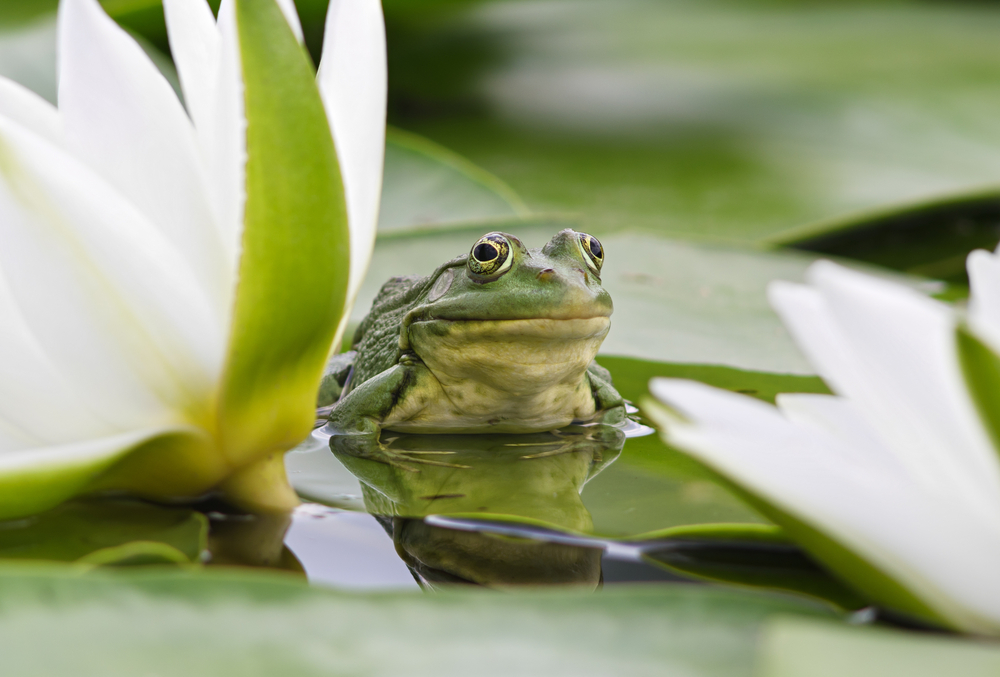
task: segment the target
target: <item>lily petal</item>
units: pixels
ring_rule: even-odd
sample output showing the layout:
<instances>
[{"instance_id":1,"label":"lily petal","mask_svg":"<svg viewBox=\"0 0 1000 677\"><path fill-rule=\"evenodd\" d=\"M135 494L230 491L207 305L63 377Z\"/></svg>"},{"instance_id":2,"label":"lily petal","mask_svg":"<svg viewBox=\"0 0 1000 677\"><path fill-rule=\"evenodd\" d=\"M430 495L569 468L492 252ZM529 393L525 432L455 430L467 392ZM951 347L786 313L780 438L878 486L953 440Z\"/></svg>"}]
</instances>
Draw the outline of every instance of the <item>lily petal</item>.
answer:
<instances>
[{"instance_id":1,"label":"lily petal","mask_svg":"<svg viewBox=\"0 0 1000 677\"><path fill-rule=\"evenodd\" d=\"M955 319L947 307L907 288L821 261L809 270L818 296L787 293L788 287L776 286L770 298L799 345L837 393L853 401L882 441L918 480L937 491L960 497L983 515L1000 515L1000 478L991 442L966 391L959 367L954 335Z\"/></svg>"},{"instance_id":2,"label":"lily petal","mask_svg":"<svg viewBox=\"0 0 1000 677\"><path fill-rule=\"evenodd\" d=\"M902 475L907 472L905 467L881 442L877 432L850 400L836 396L799 393L786 393L777 395L776 405L785 418L797 425L823 431L835 438L845 459L855 463L869 465L878 464L880 472Z\"/></svg>"},{"instance_id":3,"label":"lily petal","mask_svg":"<svg viewBox=\"0 0 1000 677\"><path fill-rule=\"evenodd\" d=\"M66 443L109 435L119 432L92 409L92 398L85 393L78 393L50 360L32 332L11 294L4 279L0 276L0 353L3 357L0 364L0 454L32 447Z\"/></svg>"},{"instance_id":4,"label":"lily petal","mask_svg":"<svg viewBox=\"0 0 1000 677\"><path fill-rule=\"evenodd\" d=\"M59 104L68 147L142 211L186 259L216 310L217 331L222 329L232 302L232 273L218 235L208 197L204 190L205 175L191 122L169 84L133 39L103 12L96 0L64 0L59 16Z\"/></svg>"},{"instance_id":5,"label":"lily petal","mask_svg":"<svg viewBox=\"0 0 1000 677\"><path fill-rule=\"evenodd\" d=\"M61 124L58 112L54 106L44 99L16 82L0 76L0 115L21 125L57 144L62 143Z\"/></svg>"},{"instance_id":6,"label":"lily petal","mask_svg":"<svg viewBox=\"0 0 1000 677\"><path fill-rule=\"evenodd\" d=\"M209 128L215 105L216 94L215 89L218 77L222 46L220 35L210 8L205 0L163 0L163 6L172 55L181 84L187 109L196 129Z\"/></svg>"},{"instance_id":7,"label":"lily petal","mask_svg":"<svg viewBox=\"0 0 1000 677\"><path fill-rule=\"evenodd\" d=\"M222 339L213 308L196 282L190 267L164 236L101 179L61 149L13 123L0 119L0 240L0 266L15 301L39 347L76 392L91 399L102 420L122 431L183 422L184 412L205 411L220 369Z\"/></svg>"},{"instance_id":8,"label":"lily petal","mask_svg":"<svg viewBox=\"0 0 1000 677\"><path fill-rule=\"evenodd\" d=\"M236 32L234 0L222 0L219 11L218 25L221 42L217 76L213 88L214 96L210 119L197 130L209 172L214 207L217 215L219 232L226 257L235 271L241 250L246 197L246 165L247 159L244 85L241 73L239 40Z\"/></svg>"},{"instance_id":9,"label":"lily petal","mask_svg":"<svg viewBox=\"0 0 1000 677\"><path fill-rule=\"evenodd\" d=\"M365 275L374 245L379 210L384 159L387 91L387 72L384 22L380 0L331 0L327 13L322 58L317 78L335 143L342 174L350 226L351 258L348 302L338 336L342 334L355 299Z\"/></svg>"},{"instance_id":10,"label":"lily petal","mask_svg":"<svg viewBox=\"0 0 1000 677\"><path fill-rule=\"evenodd\" d=\"M27 449L13 453L0 453L0 519L36 513L51 508L83 491L96 479L121 459L146 444L168 435L200 437L200 432L184 427L167 426L131 431L54 446Z\"/></svg>"},{"instance_id":11,"label":"lily petal","mask_svg":"<svg viewBox=\"0 0 1000 677\"><path fill-rule=\"evenodd\" d=\"M994 521L981 519L945 497L920 491L919 485L885 470L878 457L867 459L824 430L790 422L774 408L759 401L689 381L655 378L651 385L652 394L682 415L660 423L668 440L742 486L761 501L777 508L769 514L788 529L808 527L859 556L868 566L900 584L916 603L891 599L885 585L868 583L839 552L833 555L808 535L799 541L817 558L877 600L920 612L921 603L936 616L957 627L984 632L1000 630L1000 585L991 567L1000 555L1000 531Z\"/></svg>"},{"instance_id":12,"label":"lily petal","mask_svg":"<svg viewBox=\"0 0 1000 677\"><path fill-rule=\"evenodd\" d=\"M969 323L973 330L992 347L994 351L1000 352L1000 256L981 250L971 252L967 260L967 268L970 281Z\"/></svg>"}]
</instances>

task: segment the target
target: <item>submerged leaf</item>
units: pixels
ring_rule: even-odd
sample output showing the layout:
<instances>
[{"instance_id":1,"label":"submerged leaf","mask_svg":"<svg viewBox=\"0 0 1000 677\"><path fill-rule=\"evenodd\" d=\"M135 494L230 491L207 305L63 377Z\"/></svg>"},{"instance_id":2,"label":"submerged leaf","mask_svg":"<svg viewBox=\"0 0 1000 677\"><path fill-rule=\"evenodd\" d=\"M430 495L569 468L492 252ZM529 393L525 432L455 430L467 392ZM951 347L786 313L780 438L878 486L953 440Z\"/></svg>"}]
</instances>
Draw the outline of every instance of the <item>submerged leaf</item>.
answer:
<instances>
[{"instance_id":1,"label":"submerged leaf","mask_svg":"<svg viewBox=\"0 0 1000 677\"><path fill-rule=\"evenodd\" d=\"M208 522L202 514L189 509L164 507L133 501L76 501L67 503L48 512L14 522L0 523L0 559L16 559L78 561L93 563L118 563L124 560L155 557L174 561L179 554L183 562L197 562L206 547Z\"/></svg>"}]
</instances>

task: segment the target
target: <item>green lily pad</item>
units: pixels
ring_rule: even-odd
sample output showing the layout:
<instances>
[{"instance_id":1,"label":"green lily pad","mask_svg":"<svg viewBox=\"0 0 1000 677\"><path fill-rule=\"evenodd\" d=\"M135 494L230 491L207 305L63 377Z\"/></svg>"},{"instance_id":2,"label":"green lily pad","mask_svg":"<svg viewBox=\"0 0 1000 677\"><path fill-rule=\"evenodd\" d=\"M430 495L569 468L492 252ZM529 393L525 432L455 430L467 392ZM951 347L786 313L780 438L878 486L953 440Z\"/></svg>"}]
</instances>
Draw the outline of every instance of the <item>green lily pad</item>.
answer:
<instances>
[{"instance_id":1,"label":"green lily pad","mask_svg":"<svg viewBox=\"0 0 1000 677\"><path fill-rule=\"evenodd\" d=\"M165 507L134 501L73 501L36 516L11 522L0 522L0 559L76 561L93 564L166 562L181 563L199 562L206 548L208 523L204 515L190 509Z\"/></svg>"},{"instance_id":2,"label":"green lily pad","mask_svg":"<svg viewBox=\"0 0 1000 677\"><path fill-rule=\"evenodd\" d=\"M597 361L612 372L616 389L627 399L637 403L648 394L648 383L651 378L658 377L684 378L699 381L716 387L751 396L773 404L777 394L792 392L829 394L829 389L820 377L764 372L757 372L716 365L683 364L647 361L602 354Z\"/></svg>"},{"instance_id":3,"label":"green lily pad","mask_svg":"<svg viewBox=\"0 0 1000 677\"><path fill-rule=\"evenodd\" d=\"M711 582L791 592L829 601L843 609L856 610L868 605L867 601L824 570L789 541L785 540L780 530L775 527L758 526L758 534L748 525L738 528L719 524L717 528L694 529L684 528L669 530L679 535L661 546L648 549L643 552L643 559L690 578ZM761 532L769 538L760 538Z\"/></svg>"},{"instance_id":4,"label":"green lily pad","mask_svg":"<svg viewBox=\"0 0 1000 677\"><path fill-rule=\"evenodd\" d=\"M81 677L147 674L196 676L226 674L256 675L403 674L418 676L575 674L581 676L679 674L701 677L751 676L759 628L775 614L830 617L821 607L795 599L694 586L649 586L605 591L598 595L559 591L524 592L502 595L486 592L444 592L429 596L418 594L346 594L308 587L284 576L236 572L149 572L73 575L59 568L0 568L0 646L6 671L20 675L74 674Z\"/></svg>"},{"instance_id":5,"label":"green lily pad","mask_svg":"<svg viewBox=\"0 0 1000 677\"><path fill-rule=\"evenodd\" d=\"M0 28L16 27L46 14L54 13L58 6L58 0L6 0L0 7Z\"/></svg>"},{"instance_id":6,"label":"green lily pad","mask_svg":"<svg viewBox=\"0 0 1000 677\"><path fill-rule=\"evenodd\" d=\"M582 0L554 3L493 2L432 20L399 23L389 37L394 76L392 121L451 147L508 182L533 209L581 213L586 228L599 234L629 229L759 243L797 226L850 214L997 187L1000 182L1000 135L993 119L1000 103L995 84L1000 76L1000 59L994 46L1000 11L991 3L829 2L644 2L640 0Z\"/></svg>"},{"instance_id":7,"label":"green lily pad","mask_svg":"<svg viewBox=\"0 0 1000 677\"><path fill-rule=\"evenodd\" d=\"M385 170L378 228L380 237L400 229L494 219L507 219L526 213L526 208L517 196L497 178L450 151L419 136L390 128L387 136Z\"/></svg>"},{"instance_id":8,"label":"green lily pad","mask_svg":"<svg viewBox=\"0 0 1000 677\"><path fill-rule=\"evenodd\" d=\"M968 289L966 258L973 249L995 249L1000 238L1000 193L988 192L952 199L810 225L784 233L770 240L774 244L809 252L850 258L916 275L931 277Z\"/></svg>"},{"instance_id":9,"label":"green lily pad","mask_svg":"<svg viewBox=\"0 0 1000 677\"><path fill-rule=\"evenodd\" d=\"M839 677L847 674L856 677L882 677L888 675L906 675L910 677L929 677L943 675L961 675L965 677L987 677L1000 673L1000 647L992 643L965 638L864 627L853 627L810 619L777 618L766 625L761 642L758 675L762 677Z\"/></svg>"}]
</instances>

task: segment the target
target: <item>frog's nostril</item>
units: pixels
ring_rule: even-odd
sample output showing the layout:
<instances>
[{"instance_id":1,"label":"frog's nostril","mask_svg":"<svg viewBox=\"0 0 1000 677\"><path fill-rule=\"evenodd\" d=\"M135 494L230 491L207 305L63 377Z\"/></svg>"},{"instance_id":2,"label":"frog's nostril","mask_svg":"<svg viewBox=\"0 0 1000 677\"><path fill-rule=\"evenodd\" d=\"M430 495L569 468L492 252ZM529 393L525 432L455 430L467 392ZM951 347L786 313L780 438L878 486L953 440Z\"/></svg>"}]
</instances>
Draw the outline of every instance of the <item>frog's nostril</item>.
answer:
<instances>
[{"instance_id":1,"label":"frog's nostril","mask_svg":"<svg viewBox=\"0 0 1000 677\"><path fill-rule=\"evenodd\" d=\"M540 271L536 276L538 280L543 281L547 281L551 279L555 276L555 271L551 268L547 268Z\"/></svg>"}]
</instances>

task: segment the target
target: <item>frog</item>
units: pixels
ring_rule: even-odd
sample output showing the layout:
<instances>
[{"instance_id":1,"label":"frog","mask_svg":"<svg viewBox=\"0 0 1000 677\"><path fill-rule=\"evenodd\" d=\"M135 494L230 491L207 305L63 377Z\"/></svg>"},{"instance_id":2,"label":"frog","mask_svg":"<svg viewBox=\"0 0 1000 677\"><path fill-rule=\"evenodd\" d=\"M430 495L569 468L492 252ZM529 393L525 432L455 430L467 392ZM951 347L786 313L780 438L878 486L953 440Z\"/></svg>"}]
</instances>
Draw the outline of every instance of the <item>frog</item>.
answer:
<instances>
[{"instance_id":1,"label":"frog","mask_svg":"<svg viewBox=\"0 0 1000 677\"><path fill-rule=\"evenodd\" d=\"M626 403L612 384L610 373L594 361L609 328L614 305L600 278L606 251L595 236L565 228L540 249L529 249L515 235L497 231L484 234L467 253L443 263L428 276L394 277L384 284L354 335L353 350L336 356L328 366L321 392L343 386L336 402L321 411L332 434L378 436L383 430L413 434L525 434L551 431L573 424L622 425L626 419Z\"/></svg>"}]
</instances>

